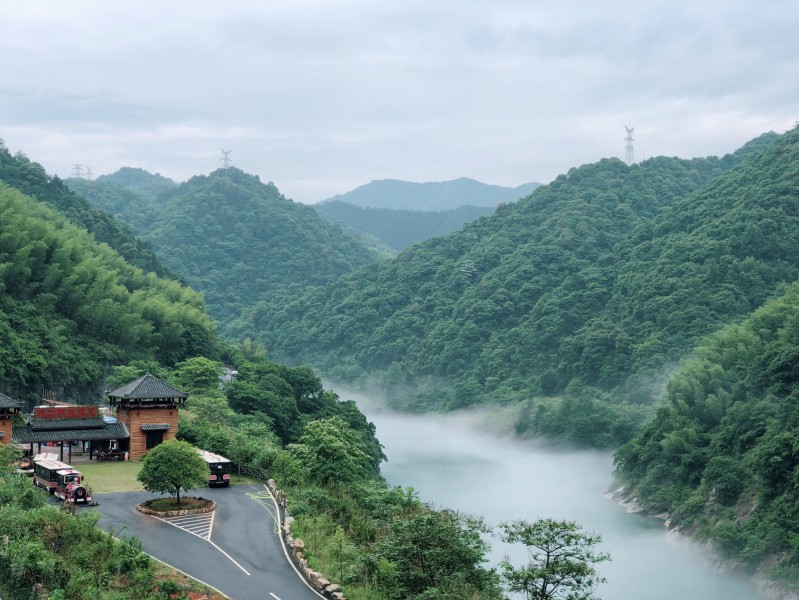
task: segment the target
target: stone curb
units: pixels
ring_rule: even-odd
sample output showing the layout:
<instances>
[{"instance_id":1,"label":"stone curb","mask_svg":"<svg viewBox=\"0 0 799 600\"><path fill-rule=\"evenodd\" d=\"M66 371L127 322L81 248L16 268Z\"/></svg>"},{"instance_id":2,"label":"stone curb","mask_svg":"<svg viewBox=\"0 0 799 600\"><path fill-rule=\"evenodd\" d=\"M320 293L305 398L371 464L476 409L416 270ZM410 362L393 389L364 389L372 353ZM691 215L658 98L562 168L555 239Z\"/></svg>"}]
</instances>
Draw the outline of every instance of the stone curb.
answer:
<instances>
[{"instance_id":1,"label":"stone curb","mask_svg":"<svg viewBox=\"0 0 799 600\"><path fill-rule=\"evenodd\" d=\"M285 502L285 496L282 490L278 489L274 480L270 478L267 482L267 487L277 503L283 510L285 516L281 525L284 543L293 562L315 591L324 597L333 600L347 600L338 584L332 583L322 574L312 570L309 566L304 554L305 548L304 542L298 538L294 538L291 533L291 525L293 521Z\"/></svg>"},{"instance_id":2,"label":"stone curb","mask_svg":"<svg viewBox=\"0 0 799 600\"><path fill-rule=\"evenodd\" d=\"M165 511L161 511L148 508L143 503L135 505L136 510L145 514L161 517L190 515L201 514L212 512L216 509L216 503L212 501L211 505L205 508L187 509Z\"/></svg>"}]
</instances>

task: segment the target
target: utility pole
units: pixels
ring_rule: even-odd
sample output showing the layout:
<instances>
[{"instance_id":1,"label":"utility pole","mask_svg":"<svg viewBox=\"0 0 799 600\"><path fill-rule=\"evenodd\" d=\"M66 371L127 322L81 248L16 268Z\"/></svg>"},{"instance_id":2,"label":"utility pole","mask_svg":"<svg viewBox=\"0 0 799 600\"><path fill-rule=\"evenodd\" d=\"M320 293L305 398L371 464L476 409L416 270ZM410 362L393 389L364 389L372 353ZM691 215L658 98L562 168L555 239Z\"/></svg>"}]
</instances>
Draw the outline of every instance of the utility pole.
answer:
<instances>
[{"instance_id":1,"label":"utility pole","mask_svg":"<svg viewBox=\"0 0 799 600\"><path fill-rule=\"evenodd\" d=\"M232 164L232 160L230 159L230 155L233 151L231 150L220 149L223 155L221 159L222 167L224 171L224 176L228 176L229 169Z\"/></svg>"},{"instance_id":2,"label":"utility pole","mask_svg":"<svg viewBox=\"0 0 799 600\"><path fill-rule=\"evenodd\" d=\"M636 127L630 127L625 125L627 136L625 139L626 144L625 147L625 161L627 165L631 165L635 163L634 156L634 141L633 134Z\"/></svg>"},{"instance_id":3,"label":"utility pole","mask_svg":"<svg viewBox=\"0 0 799 600\"><path fill-rule=\"evenodd\" d=\"M83 176L83 165L75 163L76 164L72 164L72 166L73 172L72 170L73 177L80 178Z\"/></svg>"}]
</instances>

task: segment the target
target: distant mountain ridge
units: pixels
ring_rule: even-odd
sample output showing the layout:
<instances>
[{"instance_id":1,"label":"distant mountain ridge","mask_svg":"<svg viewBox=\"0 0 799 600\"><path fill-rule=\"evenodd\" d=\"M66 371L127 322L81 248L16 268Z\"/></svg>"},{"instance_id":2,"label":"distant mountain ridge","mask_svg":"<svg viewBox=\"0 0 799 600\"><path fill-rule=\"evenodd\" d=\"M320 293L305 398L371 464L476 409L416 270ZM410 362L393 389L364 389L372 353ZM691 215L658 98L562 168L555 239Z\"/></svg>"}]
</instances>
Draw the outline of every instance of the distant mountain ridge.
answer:
<instances>
[{"instance_id":1,"label":"distant mountain ridge","mask_svg":"<svg viewBox=\"0 0 799 600\"><path fill-rule=\"evenodd\" d=\"M465 205L472 206L493 207L502 202L512 202L527 196L542 184L534 182L526 183L516 187L509 187L487 184L469 178L464 177L453 180L440 182L426 182L422 183L391 179L375 180L344 194L340 194L322 201L320 205L328 202L339 201L363 207L434 211L455 209Z\"/></svg>"},{"instance_id":2,"label":"distant mountain ridge","mask_svg":"<svg viewBox=\"0 0 799 600\"><path fill-rule=\"evenodd\" d=\"M461 206L455 209L435 211L406 210L385 208L362 207L336 200L314 206L322 216L340 225L357 235L375 239L397 252L433 237L445 235L458 230L466 224L494 213L495 206Z\"/></svg>"}]
</instances>

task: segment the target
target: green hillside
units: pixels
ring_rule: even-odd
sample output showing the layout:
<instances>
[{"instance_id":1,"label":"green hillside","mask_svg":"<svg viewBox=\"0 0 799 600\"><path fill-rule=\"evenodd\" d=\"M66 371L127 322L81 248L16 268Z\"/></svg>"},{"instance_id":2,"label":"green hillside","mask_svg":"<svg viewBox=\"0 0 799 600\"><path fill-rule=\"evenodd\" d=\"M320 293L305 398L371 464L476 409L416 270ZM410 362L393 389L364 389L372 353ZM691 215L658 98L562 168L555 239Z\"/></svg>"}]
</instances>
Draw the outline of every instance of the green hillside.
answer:
<instances>
[{"instance_id":1,"label":"green hillside","mask_svg":"<svg viewBox=\"0 0 799 600\"><path fill-rule=\"evenodd\" d=\"M464 206L454 209L438 211L404 210L397 209L362 207L337 200L314 205L317 212L331 221L341 225L358 236L364 234L373 237L397 252L433 237L444 235L458 230L465 224L494 213L495 207Z\"/></svg>"},{"instance_id":2,"label":"green hillside","mask_svg":"<svg viewBox=\"0 0 799 600\"><path fill-rule=\"evenodd\" d=\"M795 544L799 533L799 447L797 443L799 380L799 286L791 285L783 295L765 304L743 323L730 326L713 336L670 378L665 397L665 405L636 437L618 451L615 457L618 477L648 510L670 513L673 524L682 530L712 541L722 554L749 572L766 567L775 578L795 578L799 573L799 550ZM799 187L795 187L791 198L782 197L799 211Z\"/></svg>"},{"instance_id":3,"label":"green hillside","mask_svg":"<svg viewBox=\"0 0 799 600\"><path fill-rule=\"evenodd\" d=\"M174 181L159 174L160 173L152 174L140 168L123 167L111 174L99 176L96 181L103 183L111 183L118 186L135 192L143 196L154 199L166 192L173 190L178 184Z\"/></svg>"},{"instance_id":4,"label":"green hillside","mask_svg":"<svg viewBox=\"0 0 799 600\"><path fill-rule=\"evenodd\" d=\"M143 236L158 216L161 206L157 198L102 178L92 181L76 178L70 178L65 182L73 192L83 197L93 206L111 215L127 226L138 236Z\"/></svg>"},{"instance_id":5,"label":"green hillside","mask_svg":"<svg viewBox=\"0 0 799 600\"><path fill-rule=\"evenodd\" d=\"M784 189L796 184L798 162L793 153L799 135L794 130L775 143L775 134L765 135L725 158L692 159L656 158L631 167L612 159L574 169L526 198L454 234L414 246L393 260L358 271L284 305L261 303L241 317L277 357L319 365L330 376L351 382L377 376L387 387L394 402L413 409L450 409L478 403L538 398L524 413L518 427L584 444L612 445L628 439L658 393L669 369L703 336L731 321L745 316L783 283L798 278L797 220L790 204L780 200Z\"/></svg>"},{"instance_id":6,"label":"green hillside","mask_svg":"<svg viewBox=\"0 0 799 600\"><path fill-rule=\"evenodd\" d=\"M0 140L0 181L54 208L67 217L70 222L91 232L97 241L106 243L116 250L132 264L148 272L152 271L160 276L173 276L159 262L148 244L136 238L130 230L105 212L93 207L82 197L74 193L57 177L48 175L40 164L30 161L22 152L12 155Z\"/></svg>"},{"instance_id":7,"label":"green hillside","mask_svg":"<svg viewBox=\"0 0 799 600\"><path fill-rule=\"evenodd\" d=\"M264 184L260 180L237 169L230 169L226 176L221 170L207 176L199 176L160 194L156 210L149 210L153 200L138 193L139 221L129 215L134 211L126 209L119 212L121 218L127 218L136 223L138 233L151 244L164 263L184 276L191 286L204 293L209 311L223 326L260 299L271 302L294 297L310 285L319 285L373 261L373 255L353 238L322 218L310 207L286 199L273 184ZM112 210L111 202L123 192L121 187L98 181L96 193L87 193L88 197ZM232 334L244 339L250 332L237 330Z\"/></svg>"},{"instance_id":8,"label":"green hillside","mask_svg":"<svg viewBox=\"0 0 799 600\"><path fill-rule=\"evenodd\" d=\"M64 398L89 391L96 394L106 372L112 364L135 359L149 359L171 364L198 354L214 355L216 348L216 327L206 315L201 295L173 281L161 279L130 265L115 251L106 245L97 243L92 235L71 223L58 212L0 183L0 327L3 343L0 347L0 387L6 394L36 398L43 386L61 391Z\"/></svg>"}]
</instances>

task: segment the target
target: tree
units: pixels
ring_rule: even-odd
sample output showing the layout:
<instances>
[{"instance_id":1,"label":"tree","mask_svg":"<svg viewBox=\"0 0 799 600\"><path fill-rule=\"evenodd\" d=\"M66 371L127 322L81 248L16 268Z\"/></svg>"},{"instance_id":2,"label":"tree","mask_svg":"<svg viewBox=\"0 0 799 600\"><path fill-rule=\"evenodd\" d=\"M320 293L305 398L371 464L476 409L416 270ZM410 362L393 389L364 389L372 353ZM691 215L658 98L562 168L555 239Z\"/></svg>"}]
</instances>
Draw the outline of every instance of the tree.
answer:
<instances>
[{"instance_id":1,"label":"tree","mask_svg":"<svg viewBox=\"0 0 799 600\"><path fill-rule=\"evenodd\" d=\"M0 442L0 474L8 474L13 473L16 469L16 461L20 458L21 452L13 445Z\"/></svg>"},{"instance_id":2,"label":"tree","mask_svg":"<svg viewBox=\"0 0 799 600\"><path fill-rule=\"evenodd\" d=\"M598 563L610 560L609 553L596 552L595 547L603 540L599 534L582 531L580 526L574 522L549 519L540 519L532 523L522 520L500 524L500 537L504 542L515 543L520 542L528 548L529 563L521 567L514 567L507 558L501 563L502 577L510 591L524 593L527 600L548 600L552 599L575 600L592 600L596 585L606 580L598 576L594 567Z\"/></svg>"},{"instance_id":3,"label":"tree","mask_svg":"<svg viewBox=\"0 0 799 600\"><path fill-rule=\"evenodd\" d=\"M148 492L168 493L176 496L176 503L180 505L180 494L181 488L185 491L202 486L208 481L209 473L208 465L197 453L194 447L189 443L178 440L170 440L153 448L142 460L142 467L137 478Z\"/></svg>"},{"instance_id":4,"label":"tree","mask_svg":"<svg viewBox=\"0 0 799 600\"><path fill-rule=\"evenodd\" d=\"M335 417L310 422L305 426L304 433L297 444L290 444L289 453L300 462L308 473L311 479L324 486L342 483L349 483L367 478L369 471L370 460L363 448L363 442L358 432L352 430L342 418Z\"/></svg>"},{"instance_id":5,"label":"tree","mask_svg":"<svg viewBox=\"0 0 799 600\"><path fill-rule=\"evenodd\" d=\"M494 572L483 567L487 545L481 534L488 531L480 519L450 511L437 512L425 511L412 517L396 520L378 544L377 559L382 561L381 572L387 568L385 576L382 580L382 586L391 589L390 598L439 598L438 592L454 586L481 592L478 597L488 600L501 597L498 581Z\"/></svg>"},{"instance_id":6,"label":"tree","mask_svg":"<svg viewBox=\"0 0 799 600\"><path fill-rule=\"evenodd\" d=\"M197 356L181 362L175 365L175 373L183 389L191 395L208 393L210 391L215 391L219 385L219 378L222 372L222 364L216 361L211 360L202 356Z\"/></svg>"}]
</instances>

